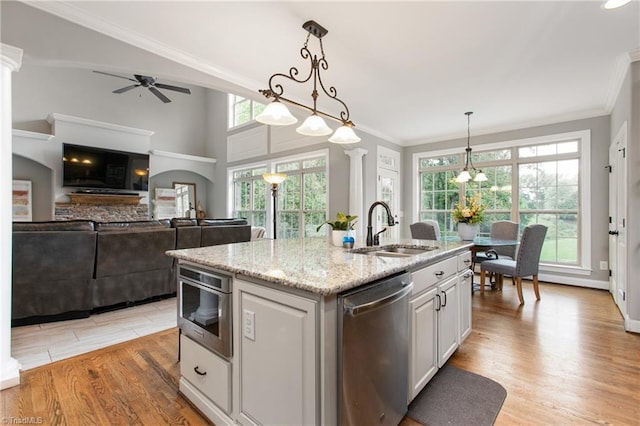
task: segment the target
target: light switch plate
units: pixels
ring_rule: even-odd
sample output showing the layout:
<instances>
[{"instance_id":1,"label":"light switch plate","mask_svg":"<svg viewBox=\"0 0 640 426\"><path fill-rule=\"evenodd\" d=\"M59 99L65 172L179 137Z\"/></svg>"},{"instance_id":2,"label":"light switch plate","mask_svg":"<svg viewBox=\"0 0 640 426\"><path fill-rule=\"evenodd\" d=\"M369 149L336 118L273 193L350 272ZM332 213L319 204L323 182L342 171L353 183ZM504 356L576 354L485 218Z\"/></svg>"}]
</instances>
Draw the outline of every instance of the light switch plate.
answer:
<instances>
[{"instance_id":1,"label":"light switch plate","mask_svg":"<svg viewBox=\"0 0 640 426\"><path fill-rule=\"evenodd\" d=\"M606 261L600 261L600 270L608 270L608 262Z\"/></svg>"},{"instance_id":2,"label":"light switch plate","mask_svg":"<svg viewBox=\"0 0 640 426\"><path fill-rule=\"evenodd\" d=\"M255 341L255 312L245 309L243 311L243 335L248 339Z\"/></svg>"}]
</instances>

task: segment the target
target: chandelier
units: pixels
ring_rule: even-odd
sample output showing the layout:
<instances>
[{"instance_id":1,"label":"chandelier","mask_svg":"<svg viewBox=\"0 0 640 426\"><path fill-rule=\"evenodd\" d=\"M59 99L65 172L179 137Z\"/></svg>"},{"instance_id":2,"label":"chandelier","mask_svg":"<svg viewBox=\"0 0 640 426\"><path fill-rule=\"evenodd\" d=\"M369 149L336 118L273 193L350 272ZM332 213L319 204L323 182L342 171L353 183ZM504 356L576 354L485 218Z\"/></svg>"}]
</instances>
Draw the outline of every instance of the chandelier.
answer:
<instances>
[{"instance_id":1,"label":"chandelier","mask_svg":"<svg viewBox=\"0 0 640 426\"><path fill-rule=\"evenodd\" d=\"M487 176L483 173L481 169L476 169L472 162L471 158L471 154L472 150L470 146L470 117L474 112L464 112L467 117L468 125L468 133L466 153L466 163L464 168L455 180L459 183L464 183L470 180L471 176L470 171L476 172L476 176L473 180L477 182L482 182L488 180Z\"/></svg>"},{"instance_id":2,"label":"chandelier","mask_svg":"<svg viewBox=\"0 0 640 426\"><path fill-rule=\"evenodd\" d=\"M337 97L337 89L333 86L326 88L319 71L328 69L328 65L323 48L322 38L329 32L313 20L304 23L302 27L307 31L306 40L300 52L302 58L310 60L310 70L308 74L299 77L300 71L295 67L291 67L288 74L278 73L272 75L269 79L269 89L258 90L267 98L273 100L255 120L264 124L279 126L291 125L298 121L283 103L283 101L310 111L311 115L295 130L300 134L308 136L325 136L334 133L328 140L333 143L344 144L356 143L361 140L353 130L354 125L349 116L349 110L346 104ZM313 89L311 96L313 100L313 106L309 107L284 97L284 88L282 84L273 80L281 78L302 84L313 81ZM317 99L319 95L319 88L325 95L339 103L342 109L338 117L324 112L317 109ZM308 47L309 40L311 35L318 38L320 47L321 57L311 53ZM327 125L323 117L332 119L343 124L334 131Z\"/></svg>"}]
</instances>

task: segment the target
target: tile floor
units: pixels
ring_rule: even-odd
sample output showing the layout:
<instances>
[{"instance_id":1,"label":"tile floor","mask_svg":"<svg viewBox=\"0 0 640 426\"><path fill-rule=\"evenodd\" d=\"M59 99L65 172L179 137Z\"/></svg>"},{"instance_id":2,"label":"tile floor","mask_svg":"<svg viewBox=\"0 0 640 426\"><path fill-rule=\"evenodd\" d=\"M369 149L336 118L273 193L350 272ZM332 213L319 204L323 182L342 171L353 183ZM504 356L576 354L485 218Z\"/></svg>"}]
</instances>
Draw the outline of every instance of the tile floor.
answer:
<instances>
[{"instance_id":1,"label":"tile floor","mask_svg":"<svg viewBox=\"0 0 640 426\"><path fill-rule=\"evenodd\" d=\"M12 357L18 360L23 371L29 369L112 345L171 328L177 326L176 300L175 297L168 299L124 309L92 315L88 318L17 327L12 328Z\"/></svg>"}]
</instances>

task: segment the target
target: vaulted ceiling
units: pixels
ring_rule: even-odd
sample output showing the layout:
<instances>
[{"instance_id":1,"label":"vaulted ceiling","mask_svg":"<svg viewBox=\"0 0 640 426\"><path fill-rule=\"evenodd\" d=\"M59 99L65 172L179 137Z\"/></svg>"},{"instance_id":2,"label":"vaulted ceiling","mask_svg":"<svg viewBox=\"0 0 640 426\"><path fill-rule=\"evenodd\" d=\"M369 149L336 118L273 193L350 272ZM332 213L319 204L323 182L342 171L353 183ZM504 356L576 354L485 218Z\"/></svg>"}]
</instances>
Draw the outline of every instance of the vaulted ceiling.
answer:
<instances>
[{"instance_id":1,"label":"vaulted ceiling","mask_svg":"<svg viewBox=\"0 0 640 426\"><path fill-rule=\"evenodd\" d=\"M600 1L546 1L512 2L499 1L347 2L139 1L68 1L24 3L194 69L196 74L211 76L208 86L262 99L256 90L267 87L268 78L276 72L285 73L294 65L305 75L309 66L299 55L307 34L301 25L310 18L330 31L322 40L329 68L321 74L326 85L334 86L349 108L356 127L404 146L466 136L466 111L473 111L472 124L474 135L607 114L615 101L627 64L640 56L640 3L636 0L616 10L603 10ZM286 96L309 105L311 85L289 84L285 86ZM339 105L320 96L322 110L338 115ZM89 45L85 48L103 54L109 46ZM317 39L311 37L309 49L319 54ZM184 73L184 81L194 83L193 77Z\"/></svg>"}]
</instances>

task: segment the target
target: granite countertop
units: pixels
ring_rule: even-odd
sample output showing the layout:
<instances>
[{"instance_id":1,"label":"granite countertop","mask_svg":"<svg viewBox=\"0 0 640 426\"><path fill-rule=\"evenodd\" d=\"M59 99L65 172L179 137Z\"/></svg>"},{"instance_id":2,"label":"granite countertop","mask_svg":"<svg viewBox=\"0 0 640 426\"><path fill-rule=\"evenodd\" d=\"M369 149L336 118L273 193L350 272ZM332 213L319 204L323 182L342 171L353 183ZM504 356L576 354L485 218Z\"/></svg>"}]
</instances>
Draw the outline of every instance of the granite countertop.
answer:
<instances>
[{"instance_id":1,"label":"granite countertop","mask_svg":"<svg viewBox=\"0 0 640 426\"><path fill-rule=\"evenodd\" d=\"M314 238L271 240L263 239L248 242L196 248L166 251L168 256L224 271L241 274L274 283L323 295L335 294L396 273L431 264L459 253L472 246L472 242L415 240L410 239L381 241L381 246L426 247L434 249L424 253L407 257L382 257L356 253L351 250L333 246L327 238ZM356 245L353 250L376 249Z\"/></svg>"}]
</instances>

